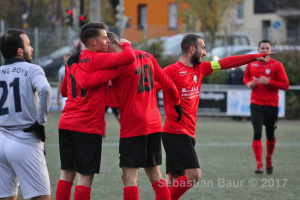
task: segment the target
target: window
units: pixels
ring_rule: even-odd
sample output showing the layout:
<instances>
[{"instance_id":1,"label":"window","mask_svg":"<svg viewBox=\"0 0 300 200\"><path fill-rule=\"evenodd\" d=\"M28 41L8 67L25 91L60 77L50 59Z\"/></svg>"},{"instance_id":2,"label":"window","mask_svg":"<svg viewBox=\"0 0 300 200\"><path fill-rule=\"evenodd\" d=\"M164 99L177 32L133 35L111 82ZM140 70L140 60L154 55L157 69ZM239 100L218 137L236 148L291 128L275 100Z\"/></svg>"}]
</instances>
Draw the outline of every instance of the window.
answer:
<instances>
[{"instance_id":1,"label":"window","mask_svg":"<svg viewBox=\"0 0 300 200\"><path fill-rule=\"evenodd\" d=\"M270 39L270 35L271 33L270 34L271 29L270 31L271 24L270 20L263 20L262 23L262 38L265 39Z\"/></svg>"},{"instance_id":2,"label":"window","mask_svg":"<svg viewBox=\"0 0 300 200\"><path fill-rule=\"evenodd\" d=\"M168 6L168 27L171 29L177 29L178 27L177 12L178 14L178 7L177 3L170 3Z\"/></svg>"},{"instance_id":3,"label":"window","mask_svg":"<svg viewBox=\"0 0 300 200\"><path fill-rule=\"evenodd\" d=\"M299 19L295 18L290 18L292 19L287 19L287 43L290 44L296 44L298 45L300 41L299 36L300 33L299 30L300 23Z\"/></svg>"},{"instance_id":4,"label":"window","mask_svg":"<svg viewBox=\"0 0 300 200\"><path fill-rule=\"evenodd\" d=\"M138 6L138 28L141 29L145 29L147 24L147 6L143 4L139 5Z\"/></svg>"},{"instance_id":5,"label":"window","mask_svg":"<svg viewBox=\"0 0 300 200\"><path fill-rule=\"evenodd\" d=\"M258 14L273 13L275 12L276 2L277 1L279 0L254 0L254 14Z\"/></svg>"},{"instance_id":6,"label":"window","mask_svg":"<svg viewBox=\"0 0 300 200\"><path fill-rule=\"evenodd\" d=\"M236 9L235 15L236 23L243 23L244 21L244 9L243 2L241 2L237 4Z\"/></svg>"}]
</instances>

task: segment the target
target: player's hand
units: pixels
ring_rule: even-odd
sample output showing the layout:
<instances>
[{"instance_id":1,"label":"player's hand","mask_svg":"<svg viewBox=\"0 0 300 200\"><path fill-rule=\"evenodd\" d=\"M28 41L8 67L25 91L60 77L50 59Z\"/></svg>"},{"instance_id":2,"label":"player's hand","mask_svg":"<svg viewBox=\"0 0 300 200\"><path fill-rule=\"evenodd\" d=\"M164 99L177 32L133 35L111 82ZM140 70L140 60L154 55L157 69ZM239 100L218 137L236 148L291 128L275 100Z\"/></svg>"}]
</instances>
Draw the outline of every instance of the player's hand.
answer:
<instances>
[{"instance_id":1,"label":"player's hand","mask_svg":"<svg viewBox=\"0 0 300 200\"><path fill-rule=\"evenodd\" d=\"M251 81L247 83L247 87L250 89L253 89L255 86L255 81Z\"/></svg>"},{"instance_id":2,"label":"player's hand","mask_svg":"<svg viewBox=\"0 0 300 200\"><path fill-rule=\"evenodd\" d=\"M114 38L114 39L118 45L123 46L121 45L125 42L128 42L130 45L130 41L126 39L122 38L119 40L116 38Z\"/></svg>"},{"instance_id":3,"label":"player's hand","mask_svg":"<svg viewBox=\"0 0 300 200\"><path fill-rule=\"evenodd\" d=\"M183 110L181 104L177 105L176 107L176 105L174 106L176 111L177 114L178 112L177 122L179 122L182 116Z\"/></svg>"},{"instance_id":4,"label":"player's hand","mask_svg":"<svg viewBox=\"0 0 300 200\"><path fill-rule=\"evenodd\" d=\"M256 58L256 60L264 63L269 61L270 59L270 55L275 54L275 52L269 52L271 53L266 53L268 54L264 57L260 57Z\"/></svg>"},{"instance_id":5,"label":"player's hand","mask_svg":"<svg viewBox=\"0 0 300 200\"><path fill-rule=\"evenodd\" d=\"M45 127L42 125L41 125L37 122L36 121L33 125L28 128L23 129L24 132L34 132L38 135L39 139L43 142L45 142L46 137L45 132Z\"/></svg>"},{"instance_id":6,"label":"player's hand","mask_svg":"<svg viewBox=\"0 0 300 200\"><path fill-rule=\"evenodd\" d=\"M257 81L258 83L265 84L269 84L270 78L263 76L261 76Z\"/></svg>"},{"instance_id":7,"label":"player's hand","mask_svg":"<svg viewBox=\"0 0 300 200\"><path fill-rule=\"evenodd\" d=\"M71 67L74 63L78 63L80 52L78 52L76 53L71 56L70 57L67 61L67 65L68 65L70 69Z\"/></svg>"}]
</instances>

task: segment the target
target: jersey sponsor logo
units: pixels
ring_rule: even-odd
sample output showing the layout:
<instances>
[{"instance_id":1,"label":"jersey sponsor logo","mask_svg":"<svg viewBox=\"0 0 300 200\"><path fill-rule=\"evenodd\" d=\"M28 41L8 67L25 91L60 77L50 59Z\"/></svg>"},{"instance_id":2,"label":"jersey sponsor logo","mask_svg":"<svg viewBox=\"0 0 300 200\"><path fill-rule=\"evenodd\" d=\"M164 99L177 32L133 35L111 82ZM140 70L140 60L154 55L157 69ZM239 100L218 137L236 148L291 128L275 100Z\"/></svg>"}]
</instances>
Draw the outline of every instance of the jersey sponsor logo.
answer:
<instances>
[{"instance_id":1,"label":"jersey sponsor logo","mask_svg":"<svg viewBox=\"0 0 300 200\"><path fill-rule=\"evenodd\" d=\"M179 72L179 74L184 74L188 72L186 71L181 71L183 72Z\"/></svg>"},{"instance_id":2,"label":"jersey sponsor logo","mask_svg":"<svg viewBox=\"0 0 300 200\"><path fill-rule=\"evenodd\" d=\"M261 66L257 63L252 63L252 67L258 67Z\"/></svg>"},{"instance_id":3,"label":"jersey sponsor logo","mask_svg":"<svg viewBox=\"0 0 300 200\"><path fill-rule=\"evenodd\" d=\"M80 59L79 62L80 63L89 63L90 62L90 58L82 58L84 59Z\"/></svg>"},{"instance_id":4,"label":"jersey sponsor logo","mask_svg":"<svg viewBox=\"0 0 300 200\"><path fill-rule=\"evenodd\" d=\"M25 76L29 75L28 74L28 71L24 69L20 68L13 67L12 69L10 68L8 68L0 70L0 73L4 75L5 74L16 73L21 74Z\"/></svg>"},{"instance_id":5,"label":"jersey sponsor logo","mask_svg":"<svg viewBox=\"0 0 300 200\"><path fill-rule=\"evenodd\" d=\"M193 78L196 84L197 82L198 84L198 76L196 75L195 74Z\"/></svg>"},{"instance_id":6,"label":"jersey sponsor logo","mask_svg":"<svg viewBox=\"0 0 300 200\"><path fill-rule=\"evenodd\" d=\"M266 74L270 74L271 70L270 69L266 69L265 72Z\"/></svg>"},{"instance_id":7,"label":"jersey sponsor logo","mask_svg":"<svg viewBox=\"0 0 300 200\"><path fill-rule=\"evenodd\" d=\"M197 85L196 87L192 87L190 90L186 88L182 88L181 98L182 97L186 99L190 98L194 98L195 96L199 96L199 88Z\"/></svg>"}]
</instances>

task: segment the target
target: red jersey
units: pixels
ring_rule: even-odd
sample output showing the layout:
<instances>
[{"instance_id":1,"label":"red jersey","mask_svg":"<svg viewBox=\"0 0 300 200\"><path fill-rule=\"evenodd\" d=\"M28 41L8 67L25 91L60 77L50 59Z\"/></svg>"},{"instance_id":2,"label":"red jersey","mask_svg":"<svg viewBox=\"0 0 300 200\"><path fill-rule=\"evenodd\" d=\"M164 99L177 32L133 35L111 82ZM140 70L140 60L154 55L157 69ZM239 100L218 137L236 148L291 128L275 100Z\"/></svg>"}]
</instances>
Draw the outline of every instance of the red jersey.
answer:
<instances>
[{"instance_id":1,"label":"red jersey","mask_svg":"<svg viewBox=\"0 0 300 200\"><path fill-rule=\"evenodd\" d=\"M157 104L156 90L153 83L157 82L162 85L171 101L177 105L181 104L178 92L172 80L164 74L154 57L150 54L139 50L135 50L136 58L135 62L128 66L120 68L120 74L117 78L112 80L114 91L120 108L121 118L120 138L139 136L163 131L162 130L161 116ZM173 109L175 111L174 106Z\"/></svg>"},{"instance_id":2,"label":"red jersey","mask_svg":"<svg viewBox=\"0 0 300 200\"><path fill-rule=\"evenodd\" d=\"M176 134L186 134L193 138L195 137L196 123L197 111L199 102L201 86L202 79L204 76L211 75L213 71L211 62L203 62L199 65L195 65L194 67L190 67L183 65L179 60L177 63L170 65L163 70L174 82L178 90L181 99L181 103L183 110L183 114L181 120L178 122L176 122L177 114L174 109L174 105L164 93L164 106L166 114L165 122L163 128L163 132L171 133ZM220 69L226 69L236 67L254 61L258 57L266 56L268 54L251 54L247 55L237 56L232 56L224 58L219 61Z\"/></svg>"},{"instance_id":3,"label":"red jersey","mask_svg":"<svg viewBox=\"0 0 300 200\"><path fill-rule=\"evenodd\" d=\"M178 122L176 122L177 115L178 115L174 109L174 104L170 100L164 93L164 106L166 114L166 117L163 129L163 132L178 134L186 134L192 137L196 137L194 135L196 127L196 115L198 107L201 87L202 77L209 75L213 72L210 62L202 62L201 65L197 65L193 67L189 67L184 65L179 61L174 64L170 65L162 70L174 81L174 82L179 92L181 99L181 103L183 110L182 119Z\"/></svg>"},{"instance_id":4,"label":"red jersey","mask_svg":"<svg viewBox=\"0 0 300 200\"><path fill-rule=\"evenodd\" d=\"M108 80L101 79L102 83L97 87L91 88L85 85L80 85L77 83L76 74L77 72L77 77L81 71L75 71L66 66L66 74L62 86L62 96L67 96L68 98L60 119L58 128L87 133L102 134L104 127L105 99L105 94L107 83L111 78L110 76ZM126 65L131 63L135 60L134 50L129 43L123 43L123 47L124 51L120 53L98 53L87 50L85 50L80 54L79 61L81 69L87 73L91 73L99 69L116 68L121 65ZM82 82L85 79L78 79ZM109 70L113 72L118 70Z\"/></svg>"},{"instance_id":5,"label":"red jersey","mask_svg":"<svg viewBox=\"0 0 300 200\"><path fill-rule=\"evenodd\" d=\"M117 108L119 107L116 99L112 85L111 80L110 80L107 86L106 91L106 101L105 105L112 108Z\"/></svg>"},{"instance_id":6,"label":"red jersey","mask_svg":"<svg viewBox=\"0 0 300 200\"><path fill-rule=\"evenodd\" d=\"M243 80L245 85L249 82L258 78L264 76L270 79L268 84L262 84L256 83L254 88L252 89L251 96L251 103L261 105L278 107L278 103L279 99L278 94L278 89L288 90L289 86L289 82L284 68L282 64L274 59L270 59L270 61L266 63L262 63L258 61L248 64L245 72Z\"/></svg>"},{"instance_id":7,"label":"red jersey","mask_svg":"<svg viewBox=\"0 0 300 200\"><path fill-rule=\"evenodd\" d=\"M156 90L153 83L157 82L160 83L167 92L166 96L168 96L171 102L176 105L180 105L180 100L178 92L173 82L169 77L165 75L155 59L151 54L139 50L135 50L136 60L131 64L126 66L122 66L117 70L114 71L115 79L111 78L113 87L118 104L120 108L121 118L121 124L120 137L122 138L139 136L162 131L161 116L157 105ZM88 74L84 72L77 66L73 69L76 71L81 71L81 74L75 73L75 79L86 81L80 81L80 84L92 86L98 85L98 77L102 77L106 70L96 72L92 74Z\"/></svg>"}]
</instances>

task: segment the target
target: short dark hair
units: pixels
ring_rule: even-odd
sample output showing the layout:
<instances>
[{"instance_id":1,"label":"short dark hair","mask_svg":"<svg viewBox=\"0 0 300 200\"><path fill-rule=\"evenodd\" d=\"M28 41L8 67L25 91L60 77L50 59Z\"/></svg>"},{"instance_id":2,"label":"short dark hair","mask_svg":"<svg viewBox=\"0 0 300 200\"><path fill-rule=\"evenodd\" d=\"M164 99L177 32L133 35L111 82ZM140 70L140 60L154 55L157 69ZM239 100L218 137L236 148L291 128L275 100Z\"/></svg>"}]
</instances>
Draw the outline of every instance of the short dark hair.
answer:
<instances>
[{"instance_id":1,"label":"short dark hair","mask_svg":"<svg viewBox=\"0 0 300 200\"><path fill-rule=\"evenodd\" d=\"M24 42L20 35L25 34L25 32L21 30L15 29L11 29L6 32L0 37L0 49L3 56L5 60L14 58L17 56L17 52L18 48L20 48L24 49Z\"/></svg>"},{"instance_id":2,"label":"short dark hair","mask_svg":"<svg viewBox=\"0 0 300 200\"><path fill-rule=\"evenodd\" d=\"M202 39L202 37L198 35L194 34L186 34L183 38L181 42L181 46L182 54L186 54L188 51L191 45L193 45L196 49L198 45L198 40L199 38Z\"/></svg>"},{"instance_id":3,"label":"short dark hair","mask_svg":"<svg viewBox=\"0 0 300 200\"><path fill-rule=\"evenodd\" d=\"M86 46L88 45L88 40L99 35L99 29L106 29L106 26L104 22L94 23L95 22L90 22L82 26L80 33L80 38L83 44Z\"/></svg>"},{"instance_id":4,"label":"short dark hair","mask_svg":"<svg viewBox=\"0 0 300 200\"><path fill-rule=\"evenodd\" d=\"M260 47L260 44L263 43L269 43L271 47L271 45L272 45L270 41L266 39L261 40L258 44L258 47Z\"/></svg>"},{"instance_id":5,"label":"short dark hair","mask_svg":"<svg viewBox=\"0 0 300 200\"><path fill-rule=\"evenodd\" d=\"M114 39L117 38L119 41L119 38L115 33L111 32L107 32L107 35L109 39L111 44L117 44Z\"/></svg>"}]
</instances>

